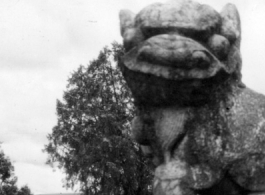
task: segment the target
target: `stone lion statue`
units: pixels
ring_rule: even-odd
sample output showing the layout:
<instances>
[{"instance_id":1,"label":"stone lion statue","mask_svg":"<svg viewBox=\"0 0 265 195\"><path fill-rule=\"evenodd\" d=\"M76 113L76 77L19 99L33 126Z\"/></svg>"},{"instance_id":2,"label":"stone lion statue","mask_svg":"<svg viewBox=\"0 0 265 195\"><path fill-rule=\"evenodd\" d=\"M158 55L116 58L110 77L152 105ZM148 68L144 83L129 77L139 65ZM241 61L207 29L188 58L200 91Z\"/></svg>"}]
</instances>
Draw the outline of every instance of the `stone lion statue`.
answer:
<instances>
[{"instance_id":1,"label":"stone lion statue","mask_svg":"<svg viewBox=\"0 0 265 195\"><path fill-rule=\"evenodd\" d=\"M122 59L121 67L125 78L133 94L138 113L132 123L133 136L141 146L143 150L153 161L156 167L154 176L153 189L155 195L224 195L231 194L236 195L256 193L265 194L265 97L246 87L241 80L241 60L240 47L241 35L240 18L236 7L232 4L227 4L220 13L209 6L197 3L191 0L174 0L164 4L158 3L146 7L136 15L127 10L120 11L121 34L124 40L125 54Z\"/></svg>"}]
</instances>

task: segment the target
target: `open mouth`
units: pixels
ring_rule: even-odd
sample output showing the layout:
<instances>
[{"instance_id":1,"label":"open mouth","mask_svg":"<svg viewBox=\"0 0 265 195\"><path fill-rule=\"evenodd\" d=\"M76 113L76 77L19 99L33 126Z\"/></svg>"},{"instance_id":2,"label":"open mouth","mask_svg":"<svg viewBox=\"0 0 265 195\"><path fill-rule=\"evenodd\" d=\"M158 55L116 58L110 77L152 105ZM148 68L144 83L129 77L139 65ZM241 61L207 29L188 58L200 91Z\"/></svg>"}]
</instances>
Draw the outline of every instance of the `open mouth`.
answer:
<instances>
[{"instance_id":1,"label":"open mouth","mask_svg":"<svg viewBox=\"0 0 265 195\"><path fill-rule=\"evenodd\" d=\"M167 79L174 80L199 79L213 77L219 70L224 68L223 63L218 60L208 49L201 44L189 38L174 34L163 34L154 36L148 39L138 46L134 48L130 51L124 56L123 61L124 65L129 69L133 71L149 74Z\"/></svg>"}]
</instances>

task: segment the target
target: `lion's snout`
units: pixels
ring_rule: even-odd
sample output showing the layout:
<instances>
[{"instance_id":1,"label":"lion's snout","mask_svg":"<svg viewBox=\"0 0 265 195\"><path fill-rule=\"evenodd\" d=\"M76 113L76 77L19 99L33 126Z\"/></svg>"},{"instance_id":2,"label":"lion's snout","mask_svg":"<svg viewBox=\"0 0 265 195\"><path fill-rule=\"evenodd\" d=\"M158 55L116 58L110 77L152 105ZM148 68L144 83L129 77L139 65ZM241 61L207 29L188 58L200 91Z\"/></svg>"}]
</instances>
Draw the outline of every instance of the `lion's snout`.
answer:
<instances>
[{"instance_id":1,"label":"lion's snout","mask_svg":"<svg viewBox=\"0 0 265 195\"><path fill-rule=\"evenodd\" d=\"M178 35L174 35L162 34L164 35L159 35L152 37L148 39L142 44L138 50L137 60L168 67L179 68L189 70L194 68L201 69L205 69L209 68L212 64L216 64L220 63L218 59L205 47L201 44L192 39L182 36Z\"/></svg>"}]
</instances>

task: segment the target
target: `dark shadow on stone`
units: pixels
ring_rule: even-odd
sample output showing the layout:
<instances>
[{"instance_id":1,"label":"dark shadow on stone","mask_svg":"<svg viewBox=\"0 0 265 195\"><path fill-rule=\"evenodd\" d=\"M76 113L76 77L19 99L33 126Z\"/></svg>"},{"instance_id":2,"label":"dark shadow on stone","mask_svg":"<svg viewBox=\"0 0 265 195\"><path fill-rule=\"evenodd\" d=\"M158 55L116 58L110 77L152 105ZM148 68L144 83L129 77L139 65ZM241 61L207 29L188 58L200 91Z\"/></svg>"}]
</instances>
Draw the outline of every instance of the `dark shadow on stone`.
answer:
<instances>
[{"instance_id":1,"label":"dark shadow on stone","mask_svg":"<svg viewBox=\"0 0 265 195\"><path fill-rule=\"evenodd\" d=\"M243 188L237 184L228 176L226 176L217 184L208 189L202 190L197 191L198 195L246 195L250 193L250 191Z\"/></svg>"}]
</instances>

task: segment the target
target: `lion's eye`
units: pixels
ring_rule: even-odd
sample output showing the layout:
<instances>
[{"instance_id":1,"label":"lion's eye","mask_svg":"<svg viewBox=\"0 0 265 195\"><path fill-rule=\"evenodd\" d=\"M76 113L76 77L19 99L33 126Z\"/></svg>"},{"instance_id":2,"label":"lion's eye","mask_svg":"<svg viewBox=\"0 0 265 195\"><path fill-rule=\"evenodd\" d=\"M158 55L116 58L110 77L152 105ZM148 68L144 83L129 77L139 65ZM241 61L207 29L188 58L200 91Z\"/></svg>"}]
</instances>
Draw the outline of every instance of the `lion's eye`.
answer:
<instances>
[{"instance_id":1,"label":"lion's eye","mask_svg":"<svg viewBox=\"0 0 265 195\"><path fill-rule=\"evenodd\" d=\"M224 61L227 56L230 48L230 44L227 38L223 37L225 36L215 34L211 37L210 37L208 41L208 45L211 50L217 58Z\"/></svg>"}]
</instances>

